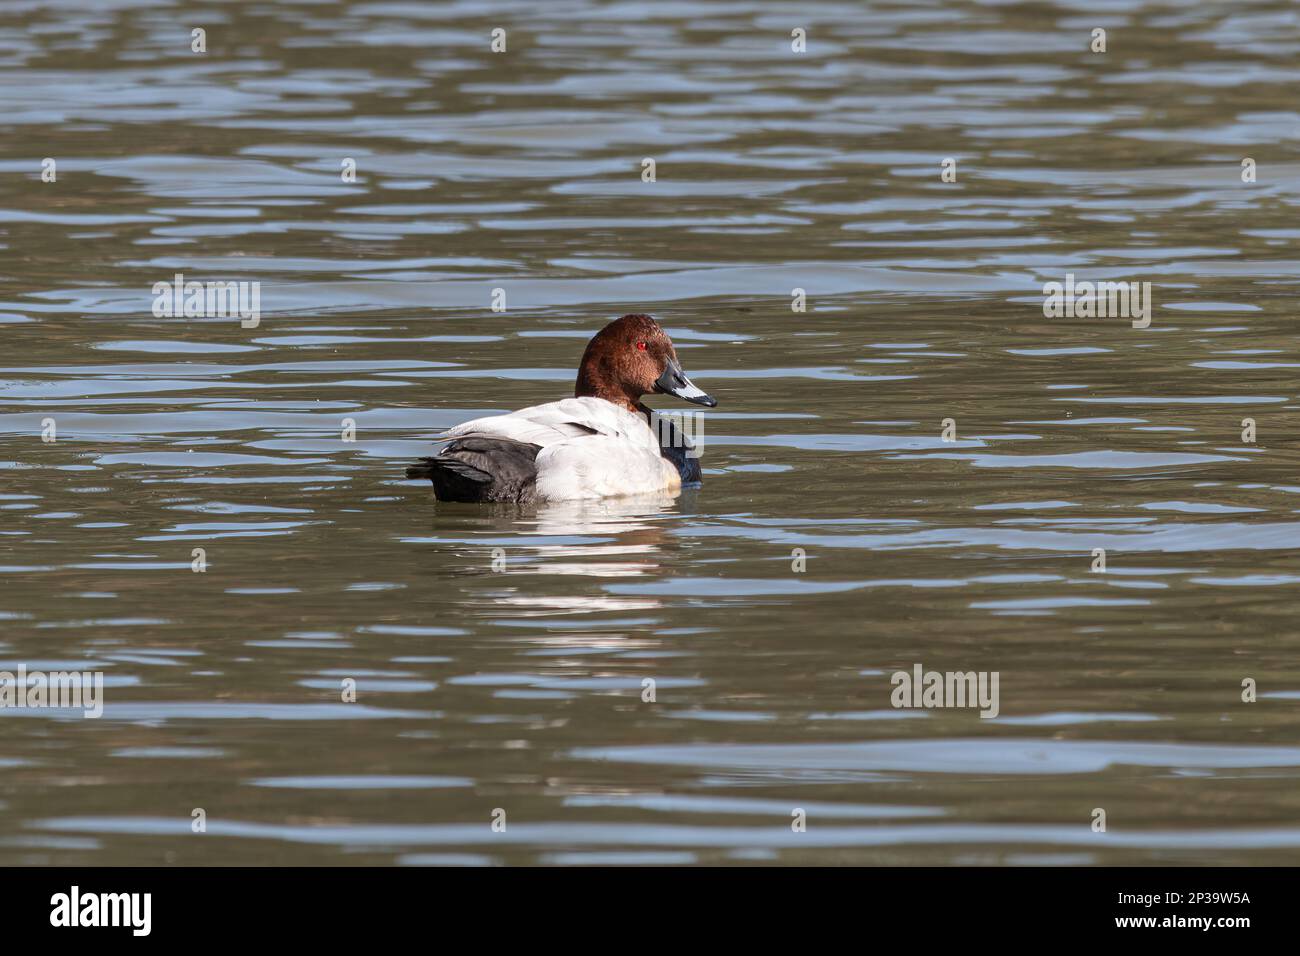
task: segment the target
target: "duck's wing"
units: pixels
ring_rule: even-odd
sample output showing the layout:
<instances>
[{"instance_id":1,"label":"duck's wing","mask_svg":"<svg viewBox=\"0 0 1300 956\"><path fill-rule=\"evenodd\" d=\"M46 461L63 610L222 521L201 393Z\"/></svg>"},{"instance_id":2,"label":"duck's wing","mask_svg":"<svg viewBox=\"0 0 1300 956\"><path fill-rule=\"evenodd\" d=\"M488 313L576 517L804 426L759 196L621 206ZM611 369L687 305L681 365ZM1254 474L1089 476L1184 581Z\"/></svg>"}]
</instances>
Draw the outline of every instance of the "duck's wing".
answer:
<instances>
[{"instance_id":1,"label":"duck's wing","mask_svg":"<svg viewBox=\"0 0 1300 956\"><path fill-rule=\"evenodd\" d=\"M546 447L565 441L591 436L603 436L631 441L639 445L649 442L656 445L653 434L643 418L602 399L585 397L568 399L525 408L506 415L484 417L460 424L447 431L446 437L489 436Z\"/></svg>"},{"instance_id":2,"label":"duck's wing","mask_svg":"<svg viewBox=\"0 0 1300 956\"><path fill-rule=\"evenodd\" d=\"M681 482L675 466L661 456L656 446L631 442L623 438L604 435L592 435L555 443L538 451L536 459L535 495L541 500L556 501L644 495L670 491L680 488Z\"/></svg>"},{"instance_id":3,"label":"duck's wing","mask_svg":"<svg viewBox=\"0 0 1300 956\"><path fill-rule=\"evenodd\" d=\"M469 436L451 440L436 457L426 457L406 469L407 479L431 479L437 499L444 501L475 502L525 502L532 501L537 470L535 462L539 446L491 436Z\"/></svg>"}]
</instances>

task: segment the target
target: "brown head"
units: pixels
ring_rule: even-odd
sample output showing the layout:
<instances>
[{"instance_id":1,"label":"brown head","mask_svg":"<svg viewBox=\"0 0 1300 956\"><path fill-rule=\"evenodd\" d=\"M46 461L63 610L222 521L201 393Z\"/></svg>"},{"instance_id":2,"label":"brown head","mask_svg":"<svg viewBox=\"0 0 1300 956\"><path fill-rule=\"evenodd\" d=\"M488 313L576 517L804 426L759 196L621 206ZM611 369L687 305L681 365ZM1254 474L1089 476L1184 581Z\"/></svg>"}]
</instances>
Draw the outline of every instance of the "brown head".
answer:
<instances>
[{"instance_id":1,"label":"brown head","mask_svg":"<svg viewBox=\"0 0 1300 956\"><path fill-rule=\"evenodd\" d=\"M628 314L610 323L591 339L582 359L575 388L575 397L592 396L602 398L634 411L640 411L639 400L643 394L658 392L675 395L689 402L710 407L717 405L715 400L692 384L683 371L670 338L648 314Z\"/></svg>"}]
</instances>

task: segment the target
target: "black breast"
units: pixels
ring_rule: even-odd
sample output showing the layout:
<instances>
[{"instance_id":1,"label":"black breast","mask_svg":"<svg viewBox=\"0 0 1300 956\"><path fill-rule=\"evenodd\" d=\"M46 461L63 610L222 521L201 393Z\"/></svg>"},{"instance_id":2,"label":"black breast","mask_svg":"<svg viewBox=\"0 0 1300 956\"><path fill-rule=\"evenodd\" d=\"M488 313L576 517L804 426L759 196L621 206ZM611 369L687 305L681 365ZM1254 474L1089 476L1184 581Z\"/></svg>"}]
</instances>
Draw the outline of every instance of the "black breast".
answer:
<instances>
[{"instance_id":1,"label":"black breast","mask_svg":"<svg viewBox=\"0 0 1300 956\"><path fill-rule=\"evenodd\" d=\"M694 453L694 447L686 436L667 418L654 415L651 420L658 436L662 456L675 466L680 476L683 486L698 486L703 482L699 459Z\"/></svg>"}]
</instances>

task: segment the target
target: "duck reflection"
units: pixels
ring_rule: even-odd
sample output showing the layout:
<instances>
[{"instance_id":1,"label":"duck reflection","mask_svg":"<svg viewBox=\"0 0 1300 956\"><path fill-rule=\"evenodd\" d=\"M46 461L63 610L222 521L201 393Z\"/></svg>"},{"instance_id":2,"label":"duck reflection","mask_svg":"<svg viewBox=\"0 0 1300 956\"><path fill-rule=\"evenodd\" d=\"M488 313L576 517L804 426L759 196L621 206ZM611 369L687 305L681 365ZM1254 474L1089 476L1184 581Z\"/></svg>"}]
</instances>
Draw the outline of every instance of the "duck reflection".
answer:
<instances>
[{"instance_id":1,"label":"duck reflection","mask_svg":"<svg viewBox=\"0 0 1300 956\"><path fill-rule=\"evenodd\" d=\"M537 510L530 529L522 530L525 536L597 538L593 541L577 541L536 546L537 573L605 577L631 577L655 571L660 567L659 559L666 536L664 518L674 512L678 492L663 492L650 495L624 498L562 502L541 506Z\"/></svg>"},{"instance_id":2,"label":"duck reflection","mask_svg":"<svg viewBox=\"0 0 1300 956\"><path fill-rule=\"evenodd\" d=\"M669 520L682 512L678 492L662 492L651 495L612 499L560 502L542 505L517 516L514 528L519 540L509 551L528 551L529 558L508 562L507 574L557 575L591 579L626 578L658 573L664 563L664 550L670 539ZM525 589L510 588L493 596L493 603L526 617L652 610L664 606L659 596L618 596L592 592L588 586L577 593L536 593L535 584ZM553 540L530 545L528 539L534 536Z\"/></svg>"}]
</instances>

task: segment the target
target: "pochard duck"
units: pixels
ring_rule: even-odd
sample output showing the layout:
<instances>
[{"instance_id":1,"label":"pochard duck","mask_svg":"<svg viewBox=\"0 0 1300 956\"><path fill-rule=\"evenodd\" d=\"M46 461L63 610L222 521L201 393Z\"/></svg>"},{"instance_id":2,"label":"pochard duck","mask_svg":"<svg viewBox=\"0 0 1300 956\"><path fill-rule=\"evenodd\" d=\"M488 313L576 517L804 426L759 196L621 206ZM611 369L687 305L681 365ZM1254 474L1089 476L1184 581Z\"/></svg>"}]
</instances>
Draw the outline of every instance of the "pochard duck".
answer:
<instances>
[{"instance_id":1,"label":"pochard duck","mask_svg":"<svg viewBox=\"0 0 1300 956\"><path fill-rule=\"evenodd\" d=\"M509 414L479 418L451 428L439 441L449 441L436 457L424 458L406 469L407 478L430 478L438 500L466 502L529 502L562 501L671 492L701 483L699 461L687 439L667 419L657 419L658 430L651 428L653 412L640 401L645 393L668 393L700 406L715 407L716 401L690 381L683 371L671 339L649 314L628 314L608 324L589 341L580 364L573 398L524 408Z\"/></svg>"}]
</instances>

